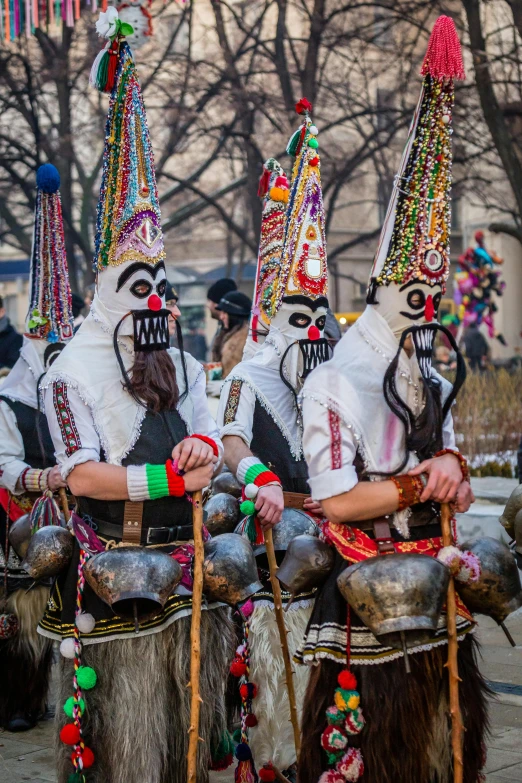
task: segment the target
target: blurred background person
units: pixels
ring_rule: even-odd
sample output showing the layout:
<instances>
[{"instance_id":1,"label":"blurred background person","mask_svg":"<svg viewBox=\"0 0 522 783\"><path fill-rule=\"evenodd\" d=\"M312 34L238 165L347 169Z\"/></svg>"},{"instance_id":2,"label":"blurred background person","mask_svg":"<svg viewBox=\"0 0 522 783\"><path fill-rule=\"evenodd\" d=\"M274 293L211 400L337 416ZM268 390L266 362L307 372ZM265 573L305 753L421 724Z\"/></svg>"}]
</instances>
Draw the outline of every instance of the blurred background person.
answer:
<instances>
[{"instance_id":1,"label":"blurred background person","mask_svg":"<svg viewBox=\"0 0 522 783\"><path fill-rule=\"evenodd\" d=\"M232 291L237 291L237 286L234 280L227 278L221 278L211 285L207 292L207 305L212 319L217 320L218 324L216 331L210 347L211 357L211 362L221 362L221 353L222 343L224 335L223 330L223 325L217 307L223 296Z\"/></svg>"},{"instance_id":2,"label":"blurred background person","mask_svg":"<svg viewBox=\"0 0 522 783\"><path fill-rule=\"evenodd\" d=\"M236 290L225 294L221 299L216 309L222 324L223 335L221 345L222 379L226 378L233 368L242 361L243 351L248 334L250 316L252 304L251 299L245 294Z\"/></svg>"},{"instance_id":3,"label":"blurred background person","mask_svg":"<svg viewBox=\"0 0 522 783\"><path fill-rule=\"evenodd\" d=\"M0 368L12 368L19 358L21 348L23 341L22 335L18 333L11 323L7 315L2 297L0 297Z\"/></svg>"},{"instance_id":4,"label":"blurred background person","mask_svg":"<svg viewBox=\"0 0 522 783\"><path fill-rule=\"evenodd\" d=\"M484 371L489 349L488 344L486 339L479 329L475 322L469 324L463 336L463 343L465 348L465 352L471 371Z\"/></svg>"}]
</instances>

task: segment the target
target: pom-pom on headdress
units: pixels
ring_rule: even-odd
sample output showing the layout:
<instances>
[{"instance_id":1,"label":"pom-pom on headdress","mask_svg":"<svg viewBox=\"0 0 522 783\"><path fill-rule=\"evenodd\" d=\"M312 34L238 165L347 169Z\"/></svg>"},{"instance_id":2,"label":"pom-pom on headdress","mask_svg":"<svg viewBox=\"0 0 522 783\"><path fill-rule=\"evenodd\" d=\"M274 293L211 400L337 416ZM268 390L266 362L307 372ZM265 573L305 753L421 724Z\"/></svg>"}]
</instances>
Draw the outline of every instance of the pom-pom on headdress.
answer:
<instances>
[{"instance_id":1,"label":"pom-pom on headdress","mask_svg":"<svg viewBox=\"0 0 522 783\"><path fill-rule=\"evenodd\" d=\"M454 98L454 79L462 79L464 75L461 48L453 19L442 15L434 25L421 71L424 79L420 97L411 126L382 231L370 279L370 285L388 285L393 282L401 285L415 278L427 284L445 284L449 273L449 240L451 224L450 196L451 178L451 123Z\"/></svg>"},{"instance_id":2,"label":"pom-pom on headdress","mask_svg":"<svg viewBox=\"0 0 522 783\"><path fill-rule=\"evenodd\" d=\"M272 318L279 308L284 296L301 294L314 299L327 294L327 267L325 225L320 174L318 131L311 118L312 105L305 97L296 104L296 112L303 117L303 122L288 143L287 152L296 157L288 205L281 264L281 272L276 279L267 311Z\"/></svg>"},{"instance_id":3,"label":"pom-pom on headdress","mask_svg":"<svg viewBox=\"0 0 522 783\"><path fill-rule=\"evenodd\" d=\"M64 342L73 336L73 324L72 303L66 257L61 200L59 191L60 179L58 170L51 164L44 164L37 170L36 183L37 190L36 197L34 230L30 278L30 304L26 324L27 334L52 342Z\"/></svg>"},{"instance_id":4,"label":"pom-pom on headdress","mask_svg":"<svg viewBox=\"0 0 522 783\"><path fill-rule=\"evenodd\" d=\"M284 234L286 207L289 196L289 184L284 171L276 159L270 158L265 162L259 184L258 196L263 199L263 206L257 268L250 328L244 351L244 358L250 356L260 346L259 337L260 333L267 333L270 325L271 301L274 287L280 268Z\"/></svg>"},{"instance_id":5,"label":"pom-pom on headdress","mask_svg":"<svg viewBox=\"0 0 522 783\"><path fill-rule=\"evenodd\" d=\"M94 271L101 271L108 266L118 266L129 260L154 264L165 257L153 156L144 104L135 64L129 47L123 36L132 32L131 26L120 21L115 8L109 8L100 18L96 30L110 39L107 46L98 56L91 72L91 83L103 91L112 90L106 126L102 181L98 206Z\"/></svg>"}]
</instances>

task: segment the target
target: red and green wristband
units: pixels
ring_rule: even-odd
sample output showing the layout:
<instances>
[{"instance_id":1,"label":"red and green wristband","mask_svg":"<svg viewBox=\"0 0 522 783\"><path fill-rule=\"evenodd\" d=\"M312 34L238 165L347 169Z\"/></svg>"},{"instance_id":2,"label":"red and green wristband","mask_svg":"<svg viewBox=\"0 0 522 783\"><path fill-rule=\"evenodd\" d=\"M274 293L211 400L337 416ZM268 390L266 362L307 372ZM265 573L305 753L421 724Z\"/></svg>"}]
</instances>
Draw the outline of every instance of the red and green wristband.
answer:
<instances>
[{"instance_id":1,"label":"red and green wristband","mask_svg":"<svg viewBox=\"0 0 522 783\"><path fill-rule=\"evenodd\" d=\"M141 502L145 500L153 500L168 496L181 497L185 494L185 483L183 477L176 473L171 459L164 464L157 465L149 464L127 467L127 486L130 501Z\"/></svg>"},{"instance_id":2,"label":"red and green wristband","mask_svg":"<svg viewBox=\"0 0 522 783\"><path fill-rule=\"evenodd\" d=\"M254 501L260 488L268 484L276 483L282 485L278 476L255 458L246 458L244 462L248 461L248 465L239 464L238 469L238 479L241 475L244 484L243 493L243 501L240 505L241 512L248 516L255 512L255 505Z\"/></svg>"}]
</instances>

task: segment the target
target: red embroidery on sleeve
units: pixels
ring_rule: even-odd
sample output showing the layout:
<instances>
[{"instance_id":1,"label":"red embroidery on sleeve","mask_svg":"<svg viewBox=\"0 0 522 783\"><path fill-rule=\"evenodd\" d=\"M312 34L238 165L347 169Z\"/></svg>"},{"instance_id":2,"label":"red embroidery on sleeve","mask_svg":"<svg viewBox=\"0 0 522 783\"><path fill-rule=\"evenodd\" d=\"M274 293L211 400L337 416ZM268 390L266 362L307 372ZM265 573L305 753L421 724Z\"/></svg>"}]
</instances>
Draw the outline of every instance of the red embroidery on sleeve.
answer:
<instances>
[{"instance_id":1,"label":"red embroidery on sleeve","mask_svg":"<svg viewBox=\"0 0 522 783\"><path fill-rule=\"evenodd\" d=\"M69 457L81 448L81 442L80 438L69 403L67 393L67 386L62 382L55 382L53 385L53 398L56 415L60 428L63 442L65 446L66 455Z\"/></svg>"},{"instance_id":2,"label":"red embroidery on sleeve","mask_svg":"<svg viewBox=\"0 0 522 783\"><path fill-rule=\"evenodd\" d=\"M341 439L340 422L340 418L338 413L330 409L328 412L329 417L331 453L331 470L341 469L342 465Z\"/></svg>"}]
</instances>

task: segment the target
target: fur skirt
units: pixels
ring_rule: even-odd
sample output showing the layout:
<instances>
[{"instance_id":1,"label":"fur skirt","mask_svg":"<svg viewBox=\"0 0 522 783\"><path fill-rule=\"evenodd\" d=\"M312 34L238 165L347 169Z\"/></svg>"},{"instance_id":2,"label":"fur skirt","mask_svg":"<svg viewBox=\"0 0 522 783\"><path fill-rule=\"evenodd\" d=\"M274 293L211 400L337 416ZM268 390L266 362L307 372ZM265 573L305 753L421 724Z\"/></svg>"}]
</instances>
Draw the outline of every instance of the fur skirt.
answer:
<instances>
[{"instance_id":1,"label":"fur skirt","mask_svg":"<svg viewBox=\"0 0 522 783\"><path fill-rule=\"evenodd\" d=\"M36 587L31 590L16 590L8 596L5 604L6 612L17 615L19 632L11 638L0 641L0 726L4 727L15 715L25 715L34 720L45 710L49 687L52 661L52 642L37 635L37 625L43 615L49 596L49 589L45 587Z\"/></svg>"},{"instance_id":2,"label":"fur skirt","mask_svg":"<svg viewBox=\"0 0 522 783\"><path fill-rule=\"evenodd\" d=\"M351 739L350 744L361 749L365 768L361 783L452 783L451 727L449 713L448 677L446 667L447 645L410 656L411 674L406 673L402 658L380 665L351 666L352 672L356 675L366 724L361 734ZM487 707L486 702L489 690L477 666L478 642L469 634L459 644L460 702L465 729L464 750L464 783L479 783L485 759L485 739L488 729ZM328 768L325 754L321 748L321 734L326 725L325 711L332 704L338 674L344 667L330 660L323 660L317 667L313 667L304 705L302 727L302 747L298 778L299 783L317 783L322 772Z\"/></svg>"},{"instance_id":3,"label":"fur skirt","mask_svg":"<svg viewBox=\"0 0 522 783\"><path fill-rule=\"evenodd\" d=\"M86 704L82 725L84 740L94 753L95 763L85 774L89 783L185 783L190 717L190 691L187 687L190 677L190 636L191 616L178 619L163 631L142 637L84 645L81 664L93 667L99 676L96 686L83 694ZM201 660L200 691L202 699L199 732L202 739L198 747L198 781L207 782L212 747L216 747L226 727L225 690L229 665L234 652L234 633L228 608L202 611L201 624ZM57 732L67 720L62 708L67 698L72 695L73 670L72 661L63 659L57 708ZM73 769L70 758L71 748L57 741L58 783L66 783Z\"/></svg>"},{"instance_id":4,"label":"fur skirt","mask_svg":"<svg viewBox=\"0 0 522 783\"><path fill-rule=\"evenodd\" d=\"M273 606L254 604L254 609L250 622L249 636L250 652L250 679L258 688L257 695L252 704L253 711L258 720L257 726L249 729L249 742L257 769L271 760L280 769L286 769L296 762L296 758L286 683L286 677L279 635ZM301 642L313 607L300 607L294 604L285 615L285 622L290 653L291 657ZM299 719L309 676L309 666L294 666L294 682Z\"/></svg>"}]
</instances>

